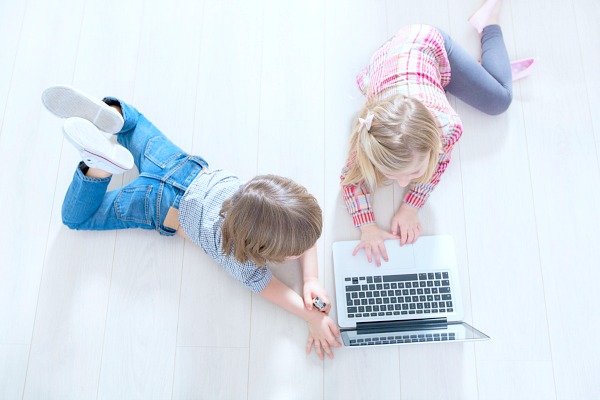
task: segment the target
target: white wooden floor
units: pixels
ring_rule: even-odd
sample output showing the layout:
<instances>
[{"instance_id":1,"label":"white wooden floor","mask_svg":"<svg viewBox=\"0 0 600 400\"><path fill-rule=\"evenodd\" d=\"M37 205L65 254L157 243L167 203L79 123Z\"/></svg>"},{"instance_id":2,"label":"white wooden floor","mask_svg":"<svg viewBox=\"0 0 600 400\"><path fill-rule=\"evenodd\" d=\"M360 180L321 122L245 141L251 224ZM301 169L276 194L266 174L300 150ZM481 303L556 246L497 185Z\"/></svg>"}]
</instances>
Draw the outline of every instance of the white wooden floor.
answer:
<instances>
[{"instance_id":1,"label":"white wooden floor","mask_svg":"<svg viewBox=\"0 0 600 400\"><path fill-rule=\"evenodd\" d=\"M182 147L207 158L212 167L228 168L245 180L260 172L287 175L306 185L324 208L325 232L320 241L320 277L333 297L331 243L359 237L342 204L338 182L352 120L362 101L353 79L375 49L405 23L422 22L442 27L477 57L478 36L466 20L481 0L320 0L187 0L166 1L0 0L0 209L4 210L0 241L0 399L597 399L600 394L600 349L596 337L600 324L597 293L600 288L600 51L600 4L595 0L506 0L501 23L511 58L541 56L537 72L514 86L514 102L506 115L488 117L452 98L465 129L447 173L421 214L426 234L451 234L456 241L468 321L493 337L479 344L431 345L336 351L334 361L304 355L306 328L302 321L245 290L196 247L178 238L165 238L148 231L73 232L60 224L61 203L78 158L74 149L62 139L61 122L43 109L39 95L50 83L70 83L96 96L115 95L135 105ZM386 226L402 197L402 191L388 186L376 195L378 222ZM300 288L297 264L275 267L275 273L295 288ZM129 174L113 180L114 187L134 178Z\"/></svg>"}]
</instances>

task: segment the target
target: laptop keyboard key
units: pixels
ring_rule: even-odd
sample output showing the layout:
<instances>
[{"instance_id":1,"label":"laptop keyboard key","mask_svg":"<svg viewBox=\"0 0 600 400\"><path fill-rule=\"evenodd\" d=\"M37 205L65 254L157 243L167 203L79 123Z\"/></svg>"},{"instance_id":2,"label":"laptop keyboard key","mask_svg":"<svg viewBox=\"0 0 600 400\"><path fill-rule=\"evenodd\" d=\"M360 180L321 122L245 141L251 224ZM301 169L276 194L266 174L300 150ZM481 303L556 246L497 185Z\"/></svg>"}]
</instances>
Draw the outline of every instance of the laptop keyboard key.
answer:
<instances>
[{"instance_id":1,"label":"laptop keyboard key","mask_svg":"<svg viewBox=\"0 0 600 400\"><path fill-rule=\"evenodd\" d=\"M401 275L392 275L384 276L383 278L383 282L391 282L406 281L410 281L417 280L417 274L405 274Z\"/></svg>"}]
</instances>

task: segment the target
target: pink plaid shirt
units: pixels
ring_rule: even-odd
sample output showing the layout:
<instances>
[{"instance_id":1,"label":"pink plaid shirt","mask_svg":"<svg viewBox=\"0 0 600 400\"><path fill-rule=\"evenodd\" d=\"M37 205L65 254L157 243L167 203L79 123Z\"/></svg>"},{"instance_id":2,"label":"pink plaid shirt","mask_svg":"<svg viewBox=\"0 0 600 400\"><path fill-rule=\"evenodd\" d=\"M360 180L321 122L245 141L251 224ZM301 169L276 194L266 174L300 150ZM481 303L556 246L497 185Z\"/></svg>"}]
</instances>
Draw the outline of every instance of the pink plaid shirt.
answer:
<instances>
[{"instance_id":1,"label":"pink plaid shirt","mask_svg":"<svg viewBox=\"0 0 600 400\"><path fill-rule=\"evenodd\" d=\"M439 183L441 176L448 166L452 148L462 134L462 122L447 100L443 87L450 82L450 67L442 36L434 27L423 25L411 25L403 28L374 54L368 66L361 71L357 77L358 87L368 100L380 99L397 94L405 94L422 102L434 116L441 133L443 148L442 153L439 157L437 168L430 181L424 184L412 184L404 202L418 209L422 207L435 186ZM364 181L358 184L343 186L344 201L353 218L355 226L372 223L375 219L370 202L370 192ZM342 181L355 161L355 152L351 151L341 176Z\"/></svg>"}]
</instances>

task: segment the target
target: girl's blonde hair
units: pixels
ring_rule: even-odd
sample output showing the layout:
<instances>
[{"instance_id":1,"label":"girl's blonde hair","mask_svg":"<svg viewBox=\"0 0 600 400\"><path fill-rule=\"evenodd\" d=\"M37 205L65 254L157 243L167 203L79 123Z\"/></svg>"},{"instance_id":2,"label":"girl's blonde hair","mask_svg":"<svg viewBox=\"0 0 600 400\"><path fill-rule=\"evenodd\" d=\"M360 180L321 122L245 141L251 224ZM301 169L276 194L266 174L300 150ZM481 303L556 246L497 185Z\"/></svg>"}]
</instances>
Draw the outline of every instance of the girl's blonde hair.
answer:
<instances>
[{"instance_id":1,"label":"girl's blonde hair","mask_svg":"<svg viewBox=\"0 0 600 400\"><path fill-rule=\"evenodd\" d=\"M322 213L317 201L304 187L287 178L274 175L262 175L254 178L241 186L235 194L224 202L220 211L224 219L221 230L222 234L222 250L227 254L232 254L240 263L251 261L263 267L267 262L279 263L285 261L286 257L301 255L313 246L321 235L322 227Z\"/></svg>"},{"instance_id":2,"label":"girl's blonde hair","mask_svg":"<svg viewBox=\"0 0 600 400\"><path fill-rule=\"evenodd\" d=\"M365 125L356 120L350 140L350 155L355 154L355 161L348 170L342 185L348 185L357 184L364 180L371 190L386 181L385 175L393 175L404 170L414 161L415 157L430 155L428 168L423 176L415 182L424 183L429 181L436 168L442 145L439 131L435 119L428 109L418 100L404 95L400 94L382 100L366 103L359 113L359 117L366 119L368 114L374 114L370 129Z\"/></svg>"}]
</instances>

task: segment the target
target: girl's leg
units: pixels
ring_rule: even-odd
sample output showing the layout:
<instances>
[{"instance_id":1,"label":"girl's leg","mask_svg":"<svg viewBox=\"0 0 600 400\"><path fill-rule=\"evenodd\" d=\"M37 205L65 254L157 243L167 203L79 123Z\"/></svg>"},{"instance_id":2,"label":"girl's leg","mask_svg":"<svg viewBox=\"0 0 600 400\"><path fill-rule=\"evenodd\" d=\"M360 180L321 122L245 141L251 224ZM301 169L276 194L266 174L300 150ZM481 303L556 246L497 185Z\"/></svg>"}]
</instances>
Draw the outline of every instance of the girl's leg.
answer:
<instances>
[{"instance_id":1,"label":"girl's leg","mask_svg":"<svg viewBox=\"0 0 600 400\"><path fill-rule=\"evenodd\" d=\"M500 25L489 25L484 28L481 36L482 52L482 64L477 63L467 52L453 41L449 35L438 29L443 37L451 68L451 81L444 89L466 103L490 115L497 115L507 110L512 100L512 75L507 51L504 43Z\"/></svg>"}]
</instances>

